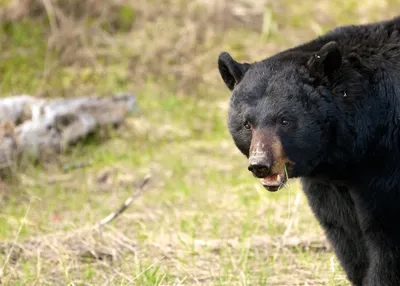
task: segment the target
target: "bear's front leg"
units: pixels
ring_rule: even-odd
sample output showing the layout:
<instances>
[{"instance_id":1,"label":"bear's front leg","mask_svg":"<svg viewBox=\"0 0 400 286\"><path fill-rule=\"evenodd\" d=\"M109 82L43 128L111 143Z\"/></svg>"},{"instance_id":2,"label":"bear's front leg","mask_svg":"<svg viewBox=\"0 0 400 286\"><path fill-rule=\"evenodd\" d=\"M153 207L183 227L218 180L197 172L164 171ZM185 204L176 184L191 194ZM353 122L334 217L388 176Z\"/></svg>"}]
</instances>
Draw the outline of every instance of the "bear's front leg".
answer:
<instances>
[{"instance_id":1,"label":"bear's front leg","mask_svg":"<svg viewBox=\"0 0 400 286\"><path fill-rule=\"evenodd\" d=\"M361 286L366 275L368 265L367 250L364 241L362 232L359 225L355 209L354 203L348 189L344 187L337 187L327 182L308 179L302 179L303 188L311 208L323 229L333 247L336 254L349 280L356 286Z\"/></svg>"},{"instance_id":2,"label":"bear's front leg","mask_svg":"<svg viewBox=\"0 0 400 286\"><path fill-rule=\"evenodd\" d=\"M394 286L400 285L400 191L396 188L386 190L377 188L370 189L362 188L363 189L351 191L351 194L354 199L355 204L362 231L367 242L367 248L370 259L370 263L363 286L375 286L379 285L386 286Z\"/></svg>"}]
</instances>

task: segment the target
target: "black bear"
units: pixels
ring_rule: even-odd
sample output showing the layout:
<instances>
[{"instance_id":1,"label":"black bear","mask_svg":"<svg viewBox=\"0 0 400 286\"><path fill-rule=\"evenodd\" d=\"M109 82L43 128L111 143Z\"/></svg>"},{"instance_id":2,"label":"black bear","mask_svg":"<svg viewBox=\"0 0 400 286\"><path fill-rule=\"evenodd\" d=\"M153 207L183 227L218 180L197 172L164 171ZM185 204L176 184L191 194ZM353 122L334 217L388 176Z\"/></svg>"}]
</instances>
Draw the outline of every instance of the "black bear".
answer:
<instances>
[{"instance_id":1,"label":"black bear","mask_svg":"<svg viewBox=\"0 0 400 286\"><path fill-rule=\"evenodd\" d=\"M287 178L299 177L311 208L331 243L352 285L385 286L400 286L400 17L389 20L362 25L342 26L308 42L253 63L238 63L226 52L221 53L218 60L218 66L222 79L232 93L228 117L228 127L236 146L248 159L248 168L269 191L276 191L284 185Z\"/></svg>"}]
</instances>

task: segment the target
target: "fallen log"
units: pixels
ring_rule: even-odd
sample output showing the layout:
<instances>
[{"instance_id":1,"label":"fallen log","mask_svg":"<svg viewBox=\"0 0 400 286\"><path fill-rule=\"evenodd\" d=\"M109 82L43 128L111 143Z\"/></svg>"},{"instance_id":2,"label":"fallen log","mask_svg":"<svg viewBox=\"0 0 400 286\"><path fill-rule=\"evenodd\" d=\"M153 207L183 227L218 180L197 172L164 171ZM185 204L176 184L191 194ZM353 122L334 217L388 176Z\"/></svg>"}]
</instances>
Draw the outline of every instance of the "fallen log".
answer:
<instances>
[{"instance_id":1,"label":"fallen log","mask_svg":"<svg viewBox=\"0 0 400 286\"><path fill-rule=\"evenodd\" d=\"M119 126L136 106L136 98L132 94L124 93L108 97L101 97L93 96L63 99L50 99L38 98L28 95L13 96L0 99L0 173L16 165L21 158L27 156L31 159L38 161L66 150L78 141L88 136L92 133L106 126Z\"/></svg>"}]
</instances>

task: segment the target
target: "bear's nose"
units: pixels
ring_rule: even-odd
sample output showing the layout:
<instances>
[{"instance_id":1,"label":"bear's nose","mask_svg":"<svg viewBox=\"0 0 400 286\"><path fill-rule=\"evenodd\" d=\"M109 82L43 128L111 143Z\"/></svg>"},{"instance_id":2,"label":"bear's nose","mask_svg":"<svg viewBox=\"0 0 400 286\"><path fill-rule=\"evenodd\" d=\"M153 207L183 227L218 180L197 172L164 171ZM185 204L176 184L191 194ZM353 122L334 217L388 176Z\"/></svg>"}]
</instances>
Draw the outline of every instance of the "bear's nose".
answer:
<instances>
[{"instance_id":1,"label":"bear's nose","mask_svg":"<svg viewBox=\"0 0 400 286\"><path fill-rule=\"evenodd\" d=\"M270 171L270 164L269 164L265 161L260 161L250 160L248 168L248 170L252 172L254 176L258 177L259 178L264 178L268 176Z\"/></svg>"}]
</instances>

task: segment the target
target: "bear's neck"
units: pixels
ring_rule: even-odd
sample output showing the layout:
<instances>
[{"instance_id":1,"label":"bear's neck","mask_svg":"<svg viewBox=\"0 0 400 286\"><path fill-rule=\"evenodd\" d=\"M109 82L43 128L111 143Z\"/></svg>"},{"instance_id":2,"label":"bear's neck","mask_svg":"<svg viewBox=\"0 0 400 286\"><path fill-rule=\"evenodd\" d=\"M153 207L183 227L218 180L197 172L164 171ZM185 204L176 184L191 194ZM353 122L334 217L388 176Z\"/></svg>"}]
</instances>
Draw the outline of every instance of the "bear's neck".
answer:
<instances>
[{"instance_id":1,"label":"bear's neck","mask_svg":"<svg viewBox=\"0 0 400 286\"><path fill-rule=\"evenodd\" d=\"M381 67L389 67L400 69L400 17L396 17L388 21L384 21L370 24L360 25L352 25L344 26L334 29L323 35L310 41L283 52L281 54L297 52L307 59L319 51L323 46L329 42L334 41L339 45L342 56L345 60L351 54L357 54L365 65L372 69L378 69Z\"/></svg>"},{"instance_id":2,"label":"bear's neck","mask_svg":"<svg viewBox=\"0 0 400 286\"><path fill-rule=\"evenodd\" d=\"M314 180L318 180L346 186L350 188L359 190L375 188L381 188L383 180L386 186L390 186L392 188L397 188L400 192L400 167L398 162L392 158L393 156L386 155L385 157L379 157L383 154L375 154L375 160L369 157L369 161L364 160L357 162L338 164L332 165L327 163L323 163L310 174L302 178Z\"/></svg>"}]
</instances>

